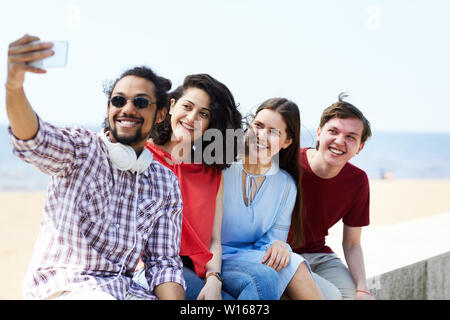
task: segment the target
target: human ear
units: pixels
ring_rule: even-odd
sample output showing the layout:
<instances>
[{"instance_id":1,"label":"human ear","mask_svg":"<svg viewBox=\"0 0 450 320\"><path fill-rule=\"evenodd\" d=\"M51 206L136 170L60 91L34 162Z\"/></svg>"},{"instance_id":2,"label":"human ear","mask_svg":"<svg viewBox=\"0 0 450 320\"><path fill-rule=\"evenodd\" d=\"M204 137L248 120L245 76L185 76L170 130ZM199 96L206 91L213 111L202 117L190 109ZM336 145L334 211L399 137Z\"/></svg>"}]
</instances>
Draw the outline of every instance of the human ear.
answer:
<instances>
[{"instance_id":1,"label":"human ear","mask_svg":"<svg viewBox=\"0 0 450 320\"><path fill-rule=\"evenodd\" d=\"M170 99L170 107L169 114L172 115L172 113L175 103L175 99L171 98L173 99Z\"/></svg>"},{"instance_id":2,"label":"human ear","mask_svg":"<svg viewBox=\"0 0 450 320\"><path fill-rule=\"evenodd\" d=\"M166 116L168 111L167 108L163 108L163 109L157 111L156 119L156 123L158 123L158 124L164 121L164 120Z\"/></svg>"},{"instance_id":3,"label":"human ear","mask_svg":"<svg viewBox=\"0 0 450 320\"><path fill-rule=\"evenodd\" d=\"M365 142L360 145L358 150L356 154L359 154L362 149L364 148L365 144Z\"/></svg>"},{"instance_id":4,"label":"human ear","mask_svg":"<svg viewBox=\"0 0 450 320\"><path fill-rule=\"evenodd\" d=\"M290 139L286 139L285 143L283 144L282 149L285 149L289 147L292 143L292 138L288 138Z\"/></svg>"},{"instance_id":5,"label":"human ear","mask_svg":"<svg viewBox=\"0 0 450 320\"><path fill-rule=\"evenodd\" d=\"M322 131L322 129L323 128L319 127L318 126L316 136L316 140L319 140L319 137Z\"/></svg>"},{"instance_id":6,"label":"human ear","mask_svg":"<svg viewBox=\"0 0 450 320\"><path fill-rule=\"evenodd\" d=\"M316 145L315 147L317 151L319 149L320 141L321 127L319 127L317 128L316 141Z\"/></svg>"}]
</instances>

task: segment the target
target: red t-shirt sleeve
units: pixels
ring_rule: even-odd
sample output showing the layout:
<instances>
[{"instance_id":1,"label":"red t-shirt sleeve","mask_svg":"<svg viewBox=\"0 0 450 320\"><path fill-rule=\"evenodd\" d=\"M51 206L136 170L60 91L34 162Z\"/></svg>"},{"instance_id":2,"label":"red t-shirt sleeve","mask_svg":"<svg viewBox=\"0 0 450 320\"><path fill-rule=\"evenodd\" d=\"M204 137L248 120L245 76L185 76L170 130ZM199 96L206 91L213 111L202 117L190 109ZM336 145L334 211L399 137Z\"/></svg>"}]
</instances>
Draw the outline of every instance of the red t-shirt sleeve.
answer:
<instances>
[{"instance_id":1,"label":"red t-shirt sleeve","mask_svg":"<svg viewBox=\"0 0 450 320\"><path fill-rule=\"evenodd\" d=\"M367 176L365 172L361 172L361 186L358 194L353 200L353 205L349 212L343 218L343 223L348 226L353 227L360 227L369 225L370 221L369 217L370 197L369 181Z\"/></svg>"}]
</instances>

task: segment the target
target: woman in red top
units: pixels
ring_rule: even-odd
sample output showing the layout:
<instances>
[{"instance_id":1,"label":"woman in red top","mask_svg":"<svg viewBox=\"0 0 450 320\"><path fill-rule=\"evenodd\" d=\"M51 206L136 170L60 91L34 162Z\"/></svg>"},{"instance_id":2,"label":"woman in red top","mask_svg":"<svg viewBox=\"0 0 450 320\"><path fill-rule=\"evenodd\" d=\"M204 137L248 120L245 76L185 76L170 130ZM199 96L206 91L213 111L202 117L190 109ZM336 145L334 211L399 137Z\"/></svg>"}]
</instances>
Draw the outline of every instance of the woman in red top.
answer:
<instances>
[{"instance_id":1,"label":"woman in red top","mask_svg":"<svg viewBox=\"0 0 450 320\"><path fill-rule=\"evenodd\" d=\"M232 96L223 84L205 74L187 76L182 86L176 89L170 96L170 109L163 122L157 125L150 141L146 146L154 155L155 159L172 170L179 179L183 201L183 222L181 240L180 256L185 257L183 262L196 272L200 278L204 278L207 272L221 272L221 261L216 258L221 256L221 247L220 230L222 214L222 175L220 170L225 168L225 165L206 166L195 158L196 154L194 143L201 140L204 132L211 126L214 115L214 108L221 109L229 108L233 117L224 121L229 122L228 127L240 128L241 122L241 116L237 109ZM212 100L210 97L219 95L214 90L215 86L219 87L216 91L222 90L224 94L229 94L227 104ZM223 119L220 124L224 132L226 127ZM203 147L196 151L201 152Z\"/></svg>"},{"instance_id":2,"label":"woman in red top","mask_svg":"<svg viewBox=\"0 0 450 320\"><path fill-rule=\"evenodd\" d=\"M207 129L221 139L227 138L226 129L241 130L242 118L231 93L227 87L207 74L187 75L183 84L171 94L170 107L164 119L164 114L157 121L151 139L146 146L152 152L155 159L172 170L179 179L183 202L183 217L180 254L184 264L184 276L187 284L186 299L206 299L237 298L243 299L255 297L247 294L251 291L248 287L245 294L235 290L229 290L231 295L222 290L221 270L222 266L221 232L223 183L221 170L229 167L230 163L236 160L237 152L237 137L232 134L233 141L225 141L214 146L222 146L211 151L210 141L205 134ZM270 278L270 271L262 270L263 278ZM271 297L259 297L264 300ZM245 281L244 274L241 281Z\"/></svg>"}]
</instances>

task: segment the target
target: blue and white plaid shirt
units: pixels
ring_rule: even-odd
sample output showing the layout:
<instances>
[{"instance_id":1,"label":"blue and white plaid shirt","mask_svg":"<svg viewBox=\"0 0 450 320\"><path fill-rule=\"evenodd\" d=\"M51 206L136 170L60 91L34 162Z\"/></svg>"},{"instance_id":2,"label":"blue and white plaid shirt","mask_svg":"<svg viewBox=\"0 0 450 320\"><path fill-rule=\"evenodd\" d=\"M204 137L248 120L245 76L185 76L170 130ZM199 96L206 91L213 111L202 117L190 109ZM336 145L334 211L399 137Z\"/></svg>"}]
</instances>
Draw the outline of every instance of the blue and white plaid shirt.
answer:
<instances>
[{"instance_id":1,"label":"blue and white plaid shirt","mask_svg":"<svg viewBox=\"0 0 450 320\"><path fill-rule=\"evenodd\" d=\"M42 172L51 175L39 234L35 248L23 285L23 294L25 299L44 299L63 291L103 290L118 299L124 299L127 292L144 299L156 299L154 288L163 282L177 282L185 288L181 260L179 256L182 215L182 199L178 180L170 170L155 161L139 176L137 217L135 205L135 193L136 175L128 171L121 171L112 164L106 147L99 135L83 128L57 128L39 119L39 130L35 137L26 141L19 140L9 131L14 154L37 167ZM145 265L149 291L132 281L136 265L141 257ZM124 259L129 252L122 272L119 276Z\"/></svg>"}]
</instances>

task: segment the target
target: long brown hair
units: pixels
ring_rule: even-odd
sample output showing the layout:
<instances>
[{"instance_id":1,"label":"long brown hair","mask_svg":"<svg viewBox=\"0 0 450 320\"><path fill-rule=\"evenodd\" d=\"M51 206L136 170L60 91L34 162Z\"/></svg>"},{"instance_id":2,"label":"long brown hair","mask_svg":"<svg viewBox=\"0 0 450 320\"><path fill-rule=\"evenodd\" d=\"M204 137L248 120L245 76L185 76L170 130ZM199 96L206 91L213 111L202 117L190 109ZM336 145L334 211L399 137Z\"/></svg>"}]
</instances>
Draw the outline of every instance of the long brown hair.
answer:
<instances>
[{"instance_id":1,"label":"long brown hair","mask_svg":"<svg viewBox=\"0 0 450 320\"><path fill-rule=\"evenodd\" d=\"M304 240L302 218L302 203L303 201L301 185L301 172L299 159L300 155L300 129L301 125L299 107L293 102L284 98L273 98L267 100L260 105L255 113L258 114L261 110L268 109L277 112L281 115L286 125L286 129L287 137L292 139L292 143L286 148L279 151L279 167L289 173L295 181L297 188L297 195L291 222L291 233L295 233L295 238L290 241L294 247L300 247Z\"/></svg>"},{"instance_id":2,"label":"long brown hair","mask_svg":"<svg viewBox=\"0 0 450 320\"><path fill-rule=\"evenodd\" d=\"M211 117L208 129L219 129L224 139L223 150L218 151L220 155L213 155L216 160L212 163L204 163L205 165L214 167L218 170L223 170L230 167L231 163L237 159L238 149L236 141L238 141L236 137L231 138L233 142L227 141L228 137L226 133L227 129L237 130L242 128L242 116L231 92L224 84L207 74L193 74L185 77L183 84L170 93L168 100L173 99L176 101L183 96L184 92L190 88L196 88L201 89L207 93L211 101L210 105L211 113ZM165 118L161 123L155 125L154 129L150 137L151 137L156 145L163 145L170 141L172 133L171 122L171 116L168 112ZM205 149L210 143L205 141L201 143L199 148L192 152L192 161L196 152L202 155ZM233 146L232 155L227 155L227 151L231 151L227 147L227 142Z\"/></svg>"}]
</instances>

